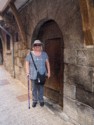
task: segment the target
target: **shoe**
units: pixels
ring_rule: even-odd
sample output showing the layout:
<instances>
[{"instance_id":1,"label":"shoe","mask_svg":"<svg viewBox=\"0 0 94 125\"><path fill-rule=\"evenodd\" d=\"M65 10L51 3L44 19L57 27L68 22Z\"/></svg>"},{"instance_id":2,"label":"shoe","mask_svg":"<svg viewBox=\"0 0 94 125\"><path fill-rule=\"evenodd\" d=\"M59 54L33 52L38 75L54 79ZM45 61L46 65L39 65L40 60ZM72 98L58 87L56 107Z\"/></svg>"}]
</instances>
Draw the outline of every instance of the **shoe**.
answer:
<instances>
[{"instance_id":1,"label":"shoe","mask_svg":"<svg viewBox=\"0 0 94 125\"><path fill-rule=\"evenodd\" d=\"M40 106L43 107L44 106L44 102L40 102Z\"/></svg>"},{"instance_id":2,"label":"shoe","mask_svg":"<svg viewBox=\"0 0 94 125\"><path fill-rule=\"evenodd\" d=\"M33 102L32 105L32 107L36 107L37 103L38 102Z\"/></svg>"}]
</instances>

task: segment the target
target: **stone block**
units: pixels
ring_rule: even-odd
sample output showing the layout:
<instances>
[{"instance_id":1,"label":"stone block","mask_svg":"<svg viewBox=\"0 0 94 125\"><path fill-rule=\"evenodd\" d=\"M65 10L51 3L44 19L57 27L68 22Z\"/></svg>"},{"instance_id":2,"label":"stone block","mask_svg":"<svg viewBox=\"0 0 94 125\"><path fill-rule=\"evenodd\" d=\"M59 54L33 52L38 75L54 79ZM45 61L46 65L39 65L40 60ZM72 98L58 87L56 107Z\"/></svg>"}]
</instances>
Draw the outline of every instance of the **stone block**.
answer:
<instances>
[{"instance_id":1,"label":"stone block","mask_svg":"<svg viewBox=\"0 0 94 125\"><path fill-rule=\"evenodd\" d=\"M63 110L65 114L66 114L72 119L76 121L78 120L78 116L77 109L76 101L72 99L68 98L64 96L63 103Z\"/></svg>"},{"instance_id":2,"label":"stone block","mask_svg":"<svg viewBox=\"0 0 94 125\"><path fill-rule=\"evenodd\" d=\"M15 74L18 75L19 75L19 67L15 65Z\"/></svg>"},{"instance_id":3,"label":"stone block","mask_svg":"<svg viewBox=\"0 0 94 125\"><path fill-rule=\"evenodd\" d=\"M94 67L94 49L92 48L85 48L87 49L77 50L77 63L78 65L82 65L92 67Z\"/></svg>"},{"instance_id":4,"label":"stone block","mask_svg":"<svg viewBox=\"0 0 94 125\"><path fill-rule=\"evenodd\" d=\"M90 107L82 103L78 102L77 103L77 107L78 117L78 121L80 124L81 125L93 125L93 120L94 110Z\"/></svg>"},{"instance_id":5,"label":"stone block","mask_svg":"<svg viewBox=\"0 0 94 125\"><path fill-rule=\"evenodd\" d=\"M67 97L74 99L76 99L76 87L77 86L73 85L67 83L64 83L64 95Z\"/></svg>"},{"instance_id":6,"label":"stone block","mask_svg":"<svg viewBox=\"0 0 94 125\"><path fill-rule=\"evenodd\" d=\"M85 110L85 105L82 105L84 104L77 102L79 103L75 103L77 104L77 109L78 117L78 121L80 125L86 125L86 121Z\"/></svg>"},{"instance_id":7,"label":"stone block","mask_svg":"<svg viewBox=\"0 0 94 125\"><path fill-rule=\"evenodd\" d=\"M64 68L65 66L64 71L64 81L65 83L76 84L76 82L78 79L78 66L77 66L73 64L64 64Z\"/></svg>"},{"instance_id":8,"label":"stone block","mask_svg":"<svg viewBox=\"0 0 94 125\"><path fill-rule=\"evenodd\" d=\"M18 50L18 56L21 58L25 58L27 53L27 50Z\"/></svg>"},{"instance_id":9,"label":"stone block","mask_svg":"<svg viewBox=\"0 0 94 125\"><path fill-rule=\"evenodd\" d=\"M14 54L15 59L18 55L18 53L16 51Z\"/></svg>"},{"instance_id":10,"label":"stone block","mask_svg":"<svg viewBox=\"0 0 94 125\"><path fill-rule=\"evenodd\" d=\"M14 52L16 53L18 50L18 45L19 47L18 42L15 42L14 45Z\"/></svg>"},{"instance_id":11,"label":"stone block","mask_svg":"<svg viewBox=\"0 0 94 125\"><path fill-rule=\"evenodd\" d=\"M64 105L63 109L64 113L70 118L68 120L72 121L70 122L76 125L94 125L94 119L93 121L94 117L94 109L93 109L87 105L86 105L83 103L79 102L75 100L73 100L69 98L64 97Z\"/></svg>"},{"instance_id":12,"label":"stone block","mask_svg":"<svg viewBox=\"0 0 94 125\"><path fill-rule=\"evenodd\" d=\"M21 69L20 67L19 71L20 71L19 79L27 88L27 77L25 72L22 67Z\"/></svg>"},{"instance_id":13,"label":"stone block","mask_svg":"<svg viewBox=\"0 0 94 125\"><path fill-rule=\"evenodd\" d=\"M65 32L63 37L64 41L67 41L64 43L64 47L68 49L74 49L77 50L77 49L83 48L83 45L79 42L82 41L82 37L77 35L77 34L75 38L73 38L73 36L71 36L70 34L67 34L67 31L65 31L65 29L64 29ZM65 25L66 26L66 25ZM63 28L64 28L64 27ZM79 38L80 37L80 38Z\"/></svg>"},{"instance_id":14,"label":"stone block","mask_svg":"<svg viewBox=\"0 0 94 125\"><path fill-rule=\"evenodd\" d=\"M16 58L17 62L17 66L22 67L23 66L21 60L22 59L18 57Z\"/></svg>"},{"instance_id":15,"label":"stone block","mask_svg":"<svg viewBox=\"0 0 94 125\"><path fill-rule=\"evenodd\" d=\"M94 108L94 93L87 91L86 91L82 88L81 87L77 87L76 95L76 99L81 102L85 104L90 106L90 107Z\"/></svg>"},{"instance_id":16,"label":"stone block","mask_svg":"<svg viewBox=\"0 0 94 125\"><path fill-rule=\"evenodd\" d=\"M94 120L93 122L94 118L94 109L93 109L89 107L87 107L86 111L85 109L86 121L86 125L94 125Z\"/></svg>"},{"instance_id":17,"label":"stone block","mask_svg":"<svg viewBox=\"0 0 94 125\"><path fill-rule=\"evenodd\" d=\"M37 1L38 9L37 13L36 13L39 19L42 19L40 18L44 19L44 17L47 17L48 13L48 8L46 7L44 7L48 5L48 1L41 0L41 5L39 1L38 3ZM50 1L50 3L51 3L51 2ZM33 9L34 9L34 8L33 7Z\"/></svg>"},{"instance_id":18,"label":"stone block","mask_svg":"<svg viewBox=\"0 0 94 125\"><path fill-rule=\"evenodd\" d=\"M92 67L80 66L75 65L71 64L64 64L64 68L65 66L64 71L64 82L67 83L79 85L83 86L85 89L91 92L94 92L94 69Z\"/></svg>"},{"instance_id":19,"label":"stone block","mask_svg":"<svg viewBox=\"0 0 94 125\"><path fill-rule=\"evenodd\" d=\"M77 68L78 72L78 74L76 78L76 84L83 86L87 91L93 92L93 78L94 80L93 76L94 70L92 67L90 67L80 66L82 67L78 66L78 70Z\"/></svg>"},{"instance_id":20,"label":"stone block","mask_svg":"<svg viewBox=\"0 0 94 125\"><path fill-rule=\"evenodd\" d=\"M88 62L87 58L81 57L83 58L77 57L77 64L80 65L84 66L88 64Z\"/></svg>"},{"instance_id":21,"label":"stone block","mask_svg":"<svg viewBox=\"0 0 94 125\"><path fill-rule=\"evenodd\" d=\"M22 44L23 46L22 42L19 42L18 47L19 50L23 49L22 48Z\"/></svg>"},{"instance_id":22,"label":"stone block","mask_svg":"<svg viewBox=\"0 0 94 125\"><path fill-rule=\"evenodd\" d=\"M76 60L77 54L76 50L68 49L64 49L64 55L65 59L64 57L64 63L75 64L76 64Z\"/></svg>"}]
</instances>

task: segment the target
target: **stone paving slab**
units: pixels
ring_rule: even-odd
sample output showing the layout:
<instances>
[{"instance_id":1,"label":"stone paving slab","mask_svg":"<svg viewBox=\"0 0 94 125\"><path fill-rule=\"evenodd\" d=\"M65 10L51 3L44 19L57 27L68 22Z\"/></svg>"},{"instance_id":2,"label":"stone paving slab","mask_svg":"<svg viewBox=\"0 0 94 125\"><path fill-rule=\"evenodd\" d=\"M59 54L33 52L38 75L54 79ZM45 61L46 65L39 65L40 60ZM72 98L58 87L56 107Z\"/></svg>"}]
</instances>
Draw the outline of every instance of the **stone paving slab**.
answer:
<instances>
[{"instance_id":1,"label":"stone paving slab","mask_svg":"<svg viewBox=\"0 0 94 125\"><path fill-rule=\"evenodd\" d=\"M2 79L4 80L0 80L0 86L6 85L9 84L8 80L6 79Z\"/></svg>"},{"instance_id":2,"label":"stone paving slab","mask_svg":"<svg viewBox=\"0 0 94 125\"><path fill-rule=\"evenodd\" d=\"M22 101L18 101L20 100L16 97L20 97L21 95L25 95L25 99L26 98L27 92L27 88L24 87L18 80L11 78L10 74L5 70L3 66L0 66L0 83L3 86L0 86L0 125L74 125L68 122L68 121L66 122L61 118L53 112L45 105L44 107L40 107L39 103L36 108L32 108L28 109L28 103L27 99L26 99ZM5 80L8 81L6 82L11 84L3 85L3 83L5 84ZM32 104L32 99L31 102Z\"/></svg>"}]
</instances>

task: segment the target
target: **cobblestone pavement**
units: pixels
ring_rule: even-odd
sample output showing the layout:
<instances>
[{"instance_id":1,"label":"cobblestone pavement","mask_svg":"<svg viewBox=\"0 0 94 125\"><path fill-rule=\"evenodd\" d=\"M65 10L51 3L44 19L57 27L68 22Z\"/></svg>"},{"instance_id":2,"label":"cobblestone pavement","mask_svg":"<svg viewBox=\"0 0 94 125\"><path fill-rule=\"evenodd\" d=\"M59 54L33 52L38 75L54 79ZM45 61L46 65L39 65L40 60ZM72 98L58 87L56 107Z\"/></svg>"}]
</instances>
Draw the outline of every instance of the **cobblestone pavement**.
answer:
<instances>
[{"instance_id":1,"label":"cobblestone pavement","mask_svg":"<svg viewBox=\"0 0 94 125\"><path fill-rule=\"evenodd\" d=\"M5 70L3 66L0 66L0 125L73 125L68 122L66 122L60 117L53 112L45 105L44 107L40 107L39 103L36 108L32 108L28 109L28 103L26 97L27 99L27 88L26 88L17 80L12 78L9 73ZM24 101L23 99L24 97Z\"/></svg>"}]
</instances>

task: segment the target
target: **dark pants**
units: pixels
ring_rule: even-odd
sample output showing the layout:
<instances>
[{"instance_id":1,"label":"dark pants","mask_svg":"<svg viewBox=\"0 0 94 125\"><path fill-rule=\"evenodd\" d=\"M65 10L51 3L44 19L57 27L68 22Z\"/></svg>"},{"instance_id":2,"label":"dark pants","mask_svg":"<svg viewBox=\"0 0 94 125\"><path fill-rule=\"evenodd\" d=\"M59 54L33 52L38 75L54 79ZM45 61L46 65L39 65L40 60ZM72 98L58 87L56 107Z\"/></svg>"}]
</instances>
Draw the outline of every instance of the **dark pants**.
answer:
<instances>
[{"instance_id":1,"label":"dark pants","mask_svg":"<svg viewBox=\"0 0 94 125\"><path fill-rule=\"evenodd\" d=\"M32 89L31 87L32 91L32 96L33 102L38 102L36 101L43 102L44 102L43 96L44 94L44 85L39 85L35 84L34 80L31 80L32 83L31 84Z\"/></svg>"}]
</instances>

